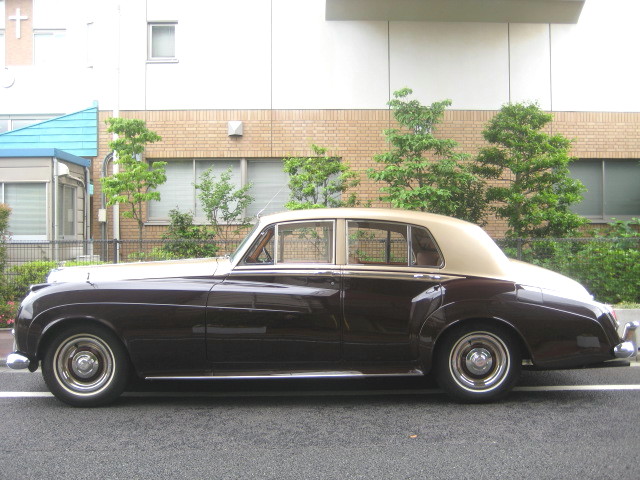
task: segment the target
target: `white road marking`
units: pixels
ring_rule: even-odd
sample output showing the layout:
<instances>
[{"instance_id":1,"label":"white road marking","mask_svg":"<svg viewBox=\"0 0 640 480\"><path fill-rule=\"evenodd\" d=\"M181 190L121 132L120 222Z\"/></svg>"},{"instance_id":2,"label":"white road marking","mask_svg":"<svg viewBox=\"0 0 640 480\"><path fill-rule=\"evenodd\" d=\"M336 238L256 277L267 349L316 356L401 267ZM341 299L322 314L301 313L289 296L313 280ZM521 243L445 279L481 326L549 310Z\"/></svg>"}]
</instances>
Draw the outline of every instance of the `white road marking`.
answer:
<instances>
[{"instance_id":1,"label":"white road marking","mask_svg":"<svg viewBox=\"0 0 640 480\"><path fill-rule=\"evenodd\" d=\"M0 398L36 398L53 397L53 394L49 392L0 392Z\"/></svg>"},{"instance_id":2,"label":"white road marking","mask_svg":"<svg viewBox=\"0 0 640 480\"><path fill-rule=\"evenodd\" d=\"M623 384L619 385L578 385L556 386L526 386L516 387L512 390L517 391L531 392L540 391L546 391L550 392L555 391L619 391L640 390L640 385L630 385Z\"/></svg>"},{"instance_id":3,"label":"white road marking","mask_svg":"<svg viewBox=\"0 0 640 480\"><path fill-rule=\"evenodd\" d=\"M402 395L438 395L444 393L441 389L405 389L403 390L380 390L346 391L282 391L260 392L138 392L125 392L122 396L130 398L220 398L251 397L255 398L266 397L312 397L369 396ZM551 386L525 386L515 387L512 391L521 392L553 392L586 391L640 391L640 385L636 384L627 385L621 384L619 385L573 385ZM50 392L21 392L0 392L0 399L23 398L41 398L54 397Z\"/></svg>"}]
</instances>

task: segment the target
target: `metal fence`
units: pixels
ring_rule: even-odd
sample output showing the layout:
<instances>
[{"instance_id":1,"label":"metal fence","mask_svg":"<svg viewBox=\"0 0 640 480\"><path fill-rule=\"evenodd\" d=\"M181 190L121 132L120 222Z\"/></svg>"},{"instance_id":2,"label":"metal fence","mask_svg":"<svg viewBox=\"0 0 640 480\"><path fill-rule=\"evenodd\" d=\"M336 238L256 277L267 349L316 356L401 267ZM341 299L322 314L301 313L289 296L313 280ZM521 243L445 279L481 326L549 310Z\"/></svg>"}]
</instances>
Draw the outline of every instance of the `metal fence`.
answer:
<instances>
[{"instance_id":1,"label":"metal fence","mask_svg":"<svg viewBox=\"0 0 640 480\"><path fill-rule=\"evenodd\" d=\"M510 258L526 261L564 274L582 283L601 301L612 303L627 302L640 303L640 237L622 238L504 239L497 239L496 242ZM110 263L157 260L231 254L241 240L207 242L152 240L103 240L85 241L10 241L6 243L6 259L4 271L0 277L0 287L4 286L4 296L8 298L7 289L18 292L25 288L25 284L41 282L43 273L57 266L91 263Z\"/></svg>"},{"instance_id":2,"label":"metal fence","mask_svg":"<svg viewBox=\"0 0 640 480\"><path fill-rule=\"evenodd\" d=\"M156 240L138 240L48 241L23 241L13 240L5 243L6 252L4 269L0 274L0 295L7 298L19 296L20 292L26 291L28 284L43 282L47 272L53 268L62 266L161 260L167 260L190 257L221 256L233 253L241 240L207 242Z\"/></svg>"}]
</instances>

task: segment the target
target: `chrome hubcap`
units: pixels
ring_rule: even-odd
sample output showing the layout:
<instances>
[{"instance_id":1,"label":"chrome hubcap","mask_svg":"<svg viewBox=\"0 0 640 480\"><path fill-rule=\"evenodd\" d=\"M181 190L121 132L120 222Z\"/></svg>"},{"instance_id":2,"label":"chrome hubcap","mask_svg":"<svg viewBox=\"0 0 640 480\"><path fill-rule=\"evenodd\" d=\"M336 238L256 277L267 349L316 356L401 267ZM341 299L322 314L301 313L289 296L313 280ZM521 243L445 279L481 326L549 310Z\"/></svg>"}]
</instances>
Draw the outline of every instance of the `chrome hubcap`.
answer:
<instances>
[{"instance_id":1,"label":"chrome hubcap","mask_svg":"<svg viewBox=\"0 0 640 480\"><path fill-rule=\"evenodd\" d=\"M55 375L62 387L75 394L95 394L104 388L111 382L114 372L114 358L113 353L107 344L97 336L83 334L70 337L59 346L55 353L54 362Z\"/></svg>"},{"instance_id":2,"label":"chrome hubcap","mask_svg":"<svg viewBox=\"0 0 640 480\"><path fill-rule=\"evenodd\" d=\"M484 348L474 348L466 355L466 368L472 373L476 375L483 375L490 371L493 364L493 360L490 352Z\"/></svg>"},{"instance_id":3,"label":"chrome hubcap","mask_svg":"<svg viewBox=\"0 0 640 480\"><path fill-rule=\"evenodd\" d=\"M456 383L466 390L478 392L489 391L499 387L507 377L510 367L510 361L509 350L503 341L495 334L488 332L472 332L462 337L454 344L449 357L449 365L452 376Z\"/></svg>"},{"instance_id":4,"label":"chrome hubcap","mask_svg":"<svg viewBox=\"0 0 640 480\"><path fill-rule=\"evenodd\" d=\"M92 352L81 352L74 356L71 362L71 367L74 373L79 377L84 379L89 378L97 372L100 366L98 359Z\"/></svg>"}]
</instances>

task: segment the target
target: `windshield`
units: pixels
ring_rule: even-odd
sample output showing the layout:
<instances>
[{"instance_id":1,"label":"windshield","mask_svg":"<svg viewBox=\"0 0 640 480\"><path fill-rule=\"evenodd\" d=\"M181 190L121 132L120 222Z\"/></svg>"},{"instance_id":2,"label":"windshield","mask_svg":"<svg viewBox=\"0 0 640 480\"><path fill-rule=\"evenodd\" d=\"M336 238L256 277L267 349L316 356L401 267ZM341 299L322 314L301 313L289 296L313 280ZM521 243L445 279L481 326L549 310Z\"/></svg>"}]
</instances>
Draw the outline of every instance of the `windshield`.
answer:
<instances>
[{"instance_id":1,"label":"windshield","mask_svg":"<svg viewBox=\"0 0 640 480\"><path fill-rule=\"evenodd\" d=\"M252 238L260 223L258 222L257 222L252 229L246 236L236 249L230 256L230 258L231 262L235 262L236 259L239 254L239 252L243 251L246 245L250 238Z\"/></svg>"}]
</instances>

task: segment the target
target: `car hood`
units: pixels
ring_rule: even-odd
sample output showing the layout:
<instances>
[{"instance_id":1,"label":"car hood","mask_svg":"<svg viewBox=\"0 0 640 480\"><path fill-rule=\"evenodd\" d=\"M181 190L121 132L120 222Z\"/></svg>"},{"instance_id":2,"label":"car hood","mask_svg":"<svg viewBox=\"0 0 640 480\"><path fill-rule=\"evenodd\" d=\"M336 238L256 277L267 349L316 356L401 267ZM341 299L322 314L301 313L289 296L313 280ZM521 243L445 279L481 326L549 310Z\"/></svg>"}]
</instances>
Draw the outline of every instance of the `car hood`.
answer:
<instances>
[{"instance_id":1,"label":"car hood","mask_svg":"<svg viewBox=\"0 0 640 480\"><path fill-rule=\"evenodd\" d=\"M47 279L47 283L76 282L88 282L147 279L212 276L216 274L224 274L229 270L230 262L227 257L208 258L150 262L126 263L114 265L103 265L68 267L64 267L52 270Z\"/></svg>"},{"instance_id":2,"label":"car hood","mask_svg":"<svg viewBox=\"0 0 640 480\"><path fill-rule=\"evenodd\" d=\"M510 273L509 277L517 283L522 285L538 287L544 290L551 291L560 296L584 300L593 300L592 296L581 284L574 280L561 274L527 263L515 260L509 260L509 267Z\"/></svg>"}]
</instances>

